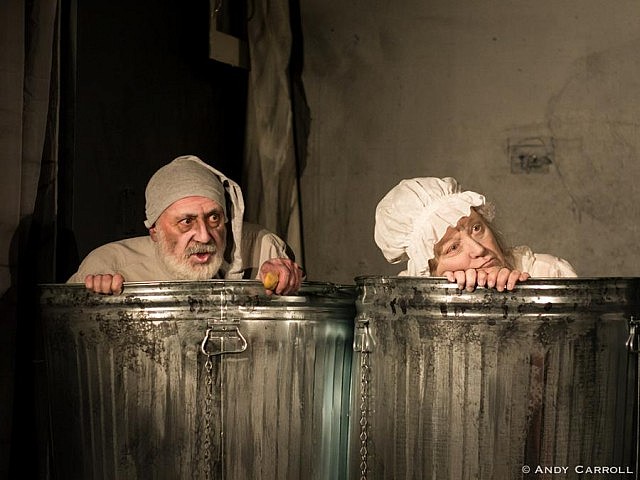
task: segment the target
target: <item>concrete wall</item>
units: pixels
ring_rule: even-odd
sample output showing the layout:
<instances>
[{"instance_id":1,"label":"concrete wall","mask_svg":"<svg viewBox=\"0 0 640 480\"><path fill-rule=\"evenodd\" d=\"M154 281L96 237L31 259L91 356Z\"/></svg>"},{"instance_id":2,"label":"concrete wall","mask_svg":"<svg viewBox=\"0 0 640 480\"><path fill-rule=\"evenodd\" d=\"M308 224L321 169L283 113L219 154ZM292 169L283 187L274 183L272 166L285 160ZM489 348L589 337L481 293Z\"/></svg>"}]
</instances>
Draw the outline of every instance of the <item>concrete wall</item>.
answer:
<instances>
[{"instance_id":1,"label":"concrete wall","mask_svg":"<svg viewBox=\"0 0 640 480\"><path fill-rule=\"evenodd\" d=\"M482 192L497 206L497 223L510 244L529 244L535 251L555 254L570 261L581 276L640 276L640 254L635 244L640 222L637 181L640 171L640 58L640 3L632 0L509 1L422 0L380 1L301 0L305 56L304 83L312 118L307 163L301 182L306 268L310 279L350 283L357 274L396 274L403 266L387 264L373 241L373 213L380 198L401 179L418 176L455 176L466 188ZM508 147L509 143L544 143L552 160L545 173L512 173Z\"/></svg>"}]
</instances>

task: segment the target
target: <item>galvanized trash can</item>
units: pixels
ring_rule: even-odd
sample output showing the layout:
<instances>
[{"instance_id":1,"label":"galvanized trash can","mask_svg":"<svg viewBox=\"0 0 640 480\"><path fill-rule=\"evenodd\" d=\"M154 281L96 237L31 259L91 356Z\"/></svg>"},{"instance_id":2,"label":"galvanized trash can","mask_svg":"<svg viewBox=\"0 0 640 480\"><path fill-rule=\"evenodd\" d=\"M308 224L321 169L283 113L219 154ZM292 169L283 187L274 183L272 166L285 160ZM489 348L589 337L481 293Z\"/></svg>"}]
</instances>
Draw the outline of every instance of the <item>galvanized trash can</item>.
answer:
<instances>
[{"instance_id":1,"label":"galvanized trash can","mask_svg":"<svg viewBox=\"0 0 640 480\"><path fill-rule=\"evenodd\" d=\"M208 479L342 479L347 477L348 412L355 309L354 287L309 282L294 296L267 296L259 281L213 281L128 283L122 296L105 296L91 293L79 285L40 285L40 303L45 342L53 478L65 480Z\"/></svg>"},{"instance_id":2,"label":"galvanized trash can","mask_svg":"<svg viewBox=\"0 0 640 480\"><path fill-rule=\"evenodd\" d=\"M369 276L356 278L357 309L352 380L352 407L349 468L353 479L513 480L517 479L638 478L638 334L640 330L640 279L626 278L528 280L509 293L481 288L472 293L462 292L444 279Z\"/></svg>"}]
</instances>

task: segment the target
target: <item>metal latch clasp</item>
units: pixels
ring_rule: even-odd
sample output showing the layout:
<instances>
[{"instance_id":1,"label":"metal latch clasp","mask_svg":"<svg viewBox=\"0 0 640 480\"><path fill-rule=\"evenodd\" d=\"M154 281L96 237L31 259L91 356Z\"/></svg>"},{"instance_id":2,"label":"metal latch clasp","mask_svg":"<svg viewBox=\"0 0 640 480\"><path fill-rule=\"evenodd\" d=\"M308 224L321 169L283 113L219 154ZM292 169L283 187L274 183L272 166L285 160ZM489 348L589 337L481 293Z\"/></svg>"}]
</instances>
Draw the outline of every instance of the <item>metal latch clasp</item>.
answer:
<instances>
[{"instance_id":1,"label":"metal latch clasp","mask_svg":"<svg viewBox=\"0 0 640 480\"><path fill-rule=\"evenodd\" d=\"M354 336L354 346L353 348L355 352L372 352L375 344L370 328L368 319L359 319L356 324L356 328Z\"/></svg>"},{"instance_id":2,"label":"metal latch clasp","mask_svg":"<svg viewBox=\"0 0 640 480\"><path fill-rule=\"evenodd\" d=\"M640 353L640 339L639 341L640 333L640 321L635 320L634 317L631 317L629 323L629 336L626 342L626 347L629 352L634 353Z\"/></svg>"},{"instance_id":3,"label":"metal latch clasp","mask_svg":"<svg viewBox=\"0 0 640 480\"><path fill-rule=\"evenodd\" d=\"M234 325L218 325L207 328L204 338L201 344L201 352L208 357L229 353L240 353L246 350L247 346L247 342L245 338L241 333L238 327Z\"/></svg>"}]
</instances>

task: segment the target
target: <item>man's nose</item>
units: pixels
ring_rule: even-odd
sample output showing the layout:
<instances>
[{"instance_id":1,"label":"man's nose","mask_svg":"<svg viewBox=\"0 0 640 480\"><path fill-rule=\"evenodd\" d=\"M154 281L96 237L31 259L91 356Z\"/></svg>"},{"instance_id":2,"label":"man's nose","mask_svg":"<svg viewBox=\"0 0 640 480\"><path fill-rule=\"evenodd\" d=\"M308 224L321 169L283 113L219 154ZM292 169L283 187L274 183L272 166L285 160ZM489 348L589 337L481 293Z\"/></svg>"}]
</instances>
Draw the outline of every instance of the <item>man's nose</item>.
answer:
<instances>
[{"instance_id":1,"label":"man's nose","mask_svg":"<svg viewBox=\"0 0 640 480\"><path fill-rule=\"evenodd\" d=\"M205 221L201 219L197 219L195 223L194 230L194 235L193 239L201 243L208 243L212 237L208 229Z\"/></svg>"}]
</instances>

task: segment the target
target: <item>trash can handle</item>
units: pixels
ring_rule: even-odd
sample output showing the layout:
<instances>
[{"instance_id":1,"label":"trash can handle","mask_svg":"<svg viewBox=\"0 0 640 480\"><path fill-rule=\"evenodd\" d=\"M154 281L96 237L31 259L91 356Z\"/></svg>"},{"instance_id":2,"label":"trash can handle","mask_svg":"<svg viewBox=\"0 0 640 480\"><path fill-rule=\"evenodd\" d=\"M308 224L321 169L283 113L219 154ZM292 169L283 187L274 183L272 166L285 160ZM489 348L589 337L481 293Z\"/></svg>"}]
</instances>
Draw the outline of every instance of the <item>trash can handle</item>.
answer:
<instances>
[{"instance_id":1,"label":"trash can handle","mask_svg":"<svg viewBox=\"0 0 640 480\"><path fill-rule=\"evenodd\" d=\"M229 353L240 353L246 350L248 343L236 325L217 325L208 327L201 345L201 352L208 357Z\"/></svg>"},{"instance_id":2,"label":"trash can handle","mask_svg":"<svg viewBox=\"0 0 640 480\"><path fill-rule=\"evenodd\" d=\"M634 319L633 315L629 322L629 336L626 343L627 350L631 353L640 353L640 344L639 340L640 332L640 322Z\"/></svg>"}]
</instances>

